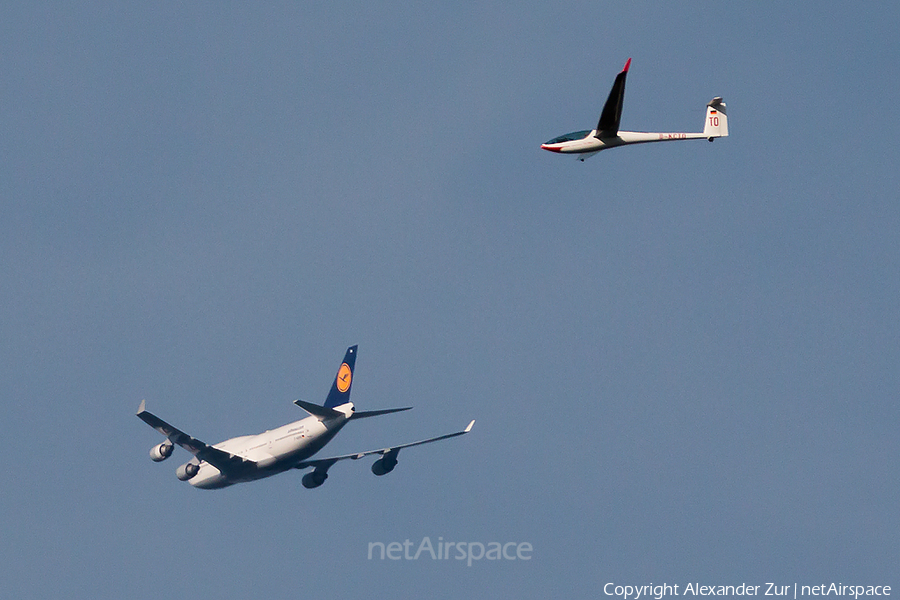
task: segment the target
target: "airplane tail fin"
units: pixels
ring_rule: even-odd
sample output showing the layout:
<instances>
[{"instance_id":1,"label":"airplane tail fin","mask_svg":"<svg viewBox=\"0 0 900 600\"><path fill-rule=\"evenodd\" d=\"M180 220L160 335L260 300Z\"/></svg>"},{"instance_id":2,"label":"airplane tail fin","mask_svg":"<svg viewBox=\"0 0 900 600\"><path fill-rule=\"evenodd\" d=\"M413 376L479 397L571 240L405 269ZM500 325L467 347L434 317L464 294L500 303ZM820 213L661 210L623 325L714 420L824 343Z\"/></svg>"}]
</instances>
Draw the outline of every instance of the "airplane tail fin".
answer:
<instances>
[{"instance_id":1,"label":"airplane tail fin","mask_svg":"<svg viewBox=\"0 0 900 600\"><path fill-rule=\"evenodd\" d=\"M353 372L355 366L356 354L358 346L354 345L347 349L346 353L324 404L325 408L333 408L349 402Z\"/></svg>"},{"instance_id":2,"label":"airplane tail fin","mask_svg":"<svg viewBox=\"0 0 900 600\"><path fill-rule=\"evenodd\" d=\"M728 128L726 110L726 105L721 97L716 97L707 104L706 118L703 135L711 141L717 137L728 137Z\"/></svg>"}]
</instances>

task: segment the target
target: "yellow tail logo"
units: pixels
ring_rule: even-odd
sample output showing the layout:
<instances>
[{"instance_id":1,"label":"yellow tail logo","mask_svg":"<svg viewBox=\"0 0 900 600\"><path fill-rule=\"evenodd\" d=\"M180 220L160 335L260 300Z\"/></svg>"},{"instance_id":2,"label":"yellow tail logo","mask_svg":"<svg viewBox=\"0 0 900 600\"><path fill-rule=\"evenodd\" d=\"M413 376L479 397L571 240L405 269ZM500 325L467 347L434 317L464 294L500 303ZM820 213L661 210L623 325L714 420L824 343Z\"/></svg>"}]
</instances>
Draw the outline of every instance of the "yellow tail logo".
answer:
<instances>
[{"instance_id":1,"label":"yellow tail logo","mask_svg":"<svg viewBox=\"0 0 900 600\"><path fill-rule=\"evenodd\" d=\"M336 386L339 392L344 393L350 388L352 377L352 373L350 368L347 363L343 363L339 369L336 380Z\"/></svg>"}]
</instances>

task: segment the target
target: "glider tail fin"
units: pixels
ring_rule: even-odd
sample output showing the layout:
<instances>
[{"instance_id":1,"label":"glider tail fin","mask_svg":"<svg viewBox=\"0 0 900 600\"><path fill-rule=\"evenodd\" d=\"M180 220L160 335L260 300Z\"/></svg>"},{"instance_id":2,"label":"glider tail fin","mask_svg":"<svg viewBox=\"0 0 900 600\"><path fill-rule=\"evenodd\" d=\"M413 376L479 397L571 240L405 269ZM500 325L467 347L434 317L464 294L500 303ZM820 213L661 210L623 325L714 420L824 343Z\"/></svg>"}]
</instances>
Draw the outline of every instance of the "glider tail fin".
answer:
<instances>
[{"instance_id":1,"label":"glider tail fin","mask_svg":"<svg viewBox=\"0 0 900 600\"><path fill-rule=\"evenodd\" d=\"M707 104L706 117L703 134L710 141L717 137L728 137L728 128L726 110L726 105L721 97L716 97Z\"/></svg>"}]
</instances>

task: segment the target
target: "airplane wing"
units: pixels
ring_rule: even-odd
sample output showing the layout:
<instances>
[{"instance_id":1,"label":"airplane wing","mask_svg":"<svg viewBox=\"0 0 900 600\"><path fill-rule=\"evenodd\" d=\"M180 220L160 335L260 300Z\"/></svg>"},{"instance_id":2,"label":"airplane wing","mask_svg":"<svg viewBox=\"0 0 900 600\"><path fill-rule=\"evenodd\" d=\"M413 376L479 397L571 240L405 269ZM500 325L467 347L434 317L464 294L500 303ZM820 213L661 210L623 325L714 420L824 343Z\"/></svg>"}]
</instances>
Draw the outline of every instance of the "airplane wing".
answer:
<instances>
[{"instance_id":1,"label":"airplane wing","mask_svg":"<svg viewBox=\"0 0 900 600\"><path fill-rule=\"evenodd\" d=\"M395 455L401 449L425 444L463 435L471 431L475 421L473 419L464 430L410 443L403 444L381 449L320 459L310 459L301 461L294 466L294 468L301 469L309 467L315 467L318 469L328 469L335 463L341 460L350 459L356 460L369 455L377 454L386 455L391 452Z\"/></svg>"},{"instance_id":2,"label":"airplane wing","mask_svg":"<svg viewBox=\"0 0 900 600\"><path fill-rule=\"evenodd\" d=\"M617 76L601 114L596 130L597 130L596 137L600 138L609 137L614 137L618 134L622 110L624 95L626 77L630 66L631 59L629 58L625 64L624 68Z\"/></svg>"},{"instance_id":3,"label":"airplane wing","mask_svg":"<svg viewBox=\"0 0 900 600\"><path fill-rule=\"evenodd\" d=\"M165 436L172 442L180 446L201 460L211 464L224 474L253 462L211 446L183 432L154 415L145 409L145 401L142 401L136 416Z\"/></svg>"}]
</instances>

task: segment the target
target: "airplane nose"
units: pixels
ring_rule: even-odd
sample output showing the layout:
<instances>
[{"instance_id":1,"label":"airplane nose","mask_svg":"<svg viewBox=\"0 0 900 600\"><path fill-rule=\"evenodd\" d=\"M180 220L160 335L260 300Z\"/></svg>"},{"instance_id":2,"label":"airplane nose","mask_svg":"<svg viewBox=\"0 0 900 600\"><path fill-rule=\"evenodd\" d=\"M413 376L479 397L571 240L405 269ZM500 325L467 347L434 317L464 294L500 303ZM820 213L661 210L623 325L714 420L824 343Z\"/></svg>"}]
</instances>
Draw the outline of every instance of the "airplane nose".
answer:
<instances>
[{"instance_id":1,"label":"airplane nose","mask_svg":"<svg viewBox=\"0 0 900 600\"><path fill-rule=\"evenodd\" d=\"M542 149L557 153L561 152L561 148L559 147L554 147L547 144L542 144L541 147Z\"/></svg>"}]
</instances>

